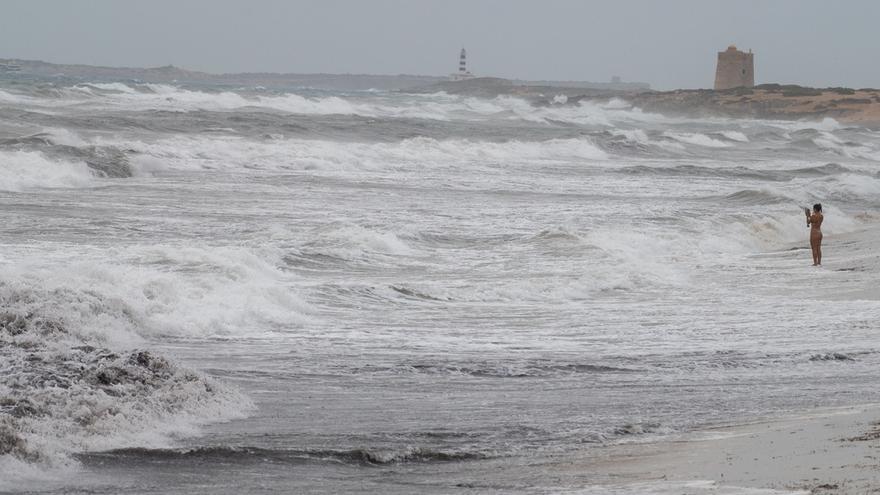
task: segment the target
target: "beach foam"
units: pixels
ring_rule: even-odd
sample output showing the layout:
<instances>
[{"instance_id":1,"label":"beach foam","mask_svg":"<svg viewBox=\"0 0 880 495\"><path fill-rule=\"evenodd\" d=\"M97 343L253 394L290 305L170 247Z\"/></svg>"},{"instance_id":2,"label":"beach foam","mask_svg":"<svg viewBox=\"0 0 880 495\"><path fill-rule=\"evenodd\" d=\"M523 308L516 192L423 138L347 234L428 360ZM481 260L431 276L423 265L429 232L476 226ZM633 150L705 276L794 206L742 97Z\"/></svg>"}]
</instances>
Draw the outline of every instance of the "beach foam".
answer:
<instances>
[{"instance_id":1,"label":"beach foam","mask_svg":"<svg viewBox=\"0 0 880 495\"><path fill-rule=\"evenodd\" d=\"M19 192L43 188L73 188L88 187L95 184L94 174L84 162L68 161L57 159L51 159L39 152L19 151L0 151L0 161L2 165L0 169L0 190L4 191Z\"/></svg>"},{"instance_id":2,"label":"beach foam","mask_svg":"<svg viewBox=\"0 0 880 495\"><path fill-rule=\"evenodd\" d=\"M91 290L37 288L25 281L0 282L0 300L4 309L0 315L0 351L4 358L3 377L0 381L0 464L11 471L3 471L3 480L14 480L19 476L32 477L31 470L15 468L22 462L41 465L44 470L70 469L74 463L69 455L79 452L136 445L169 445L176 436L195 434L199 425L240 416L250 408L250 402L236 391L140 347L143 343L137 332L141 324L134 310L119 299L105 297Z\"/></svg>"}]
</instances>

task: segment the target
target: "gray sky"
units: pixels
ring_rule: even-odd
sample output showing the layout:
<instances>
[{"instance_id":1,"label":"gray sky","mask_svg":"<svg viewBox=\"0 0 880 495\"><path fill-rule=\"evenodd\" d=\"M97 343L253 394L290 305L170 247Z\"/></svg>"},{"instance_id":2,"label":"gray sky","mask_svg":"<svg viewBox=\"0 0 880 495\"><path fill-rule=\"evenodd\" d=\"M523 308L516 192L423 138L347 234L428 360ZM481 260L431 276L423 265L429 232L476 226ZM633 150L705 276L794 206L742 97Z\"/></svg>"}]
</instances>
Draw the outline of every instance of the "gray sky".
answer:
<instances>
[{"instance_id":1,"label":"gray sky","mask_svg":"<svg viewBox=\"0 0 880 495\"><path fill-rule=\"evenodd\" d=\"M755 52L756 82L777 82L819 86L880 87L880 65L877 60L880 2L873 0L581 0L288 0L0 0L0 58L40 59L51 62L123 66L156 66L169 64L211 72L267 71L445 75L457 68L458 49L467 47L471 69L478 74L513 78L605 81L618 74L625 80L649 82L657 89L712 87L716 53L732 43Z\"/></svg>"}]
</instances>

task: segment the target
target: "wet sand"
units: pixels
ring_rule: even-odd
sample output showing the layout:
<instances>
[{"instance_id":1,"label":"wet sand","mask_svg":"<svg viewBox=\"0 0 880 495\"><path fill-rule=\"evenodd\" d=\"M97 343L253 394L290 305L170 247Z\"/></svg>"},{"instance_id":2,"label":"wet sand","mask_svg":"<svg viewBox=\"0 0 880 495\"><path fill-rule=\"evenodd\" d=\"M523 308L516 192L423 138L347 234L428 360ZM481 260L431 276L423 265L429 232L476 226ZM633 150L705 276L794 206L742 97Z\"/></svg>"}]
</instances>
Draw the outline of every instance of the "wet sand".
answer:
<instances>
[{"instance_id":1,"label":"wet sand","mask_svg":"<svg viewBox=\"0 0 880 495\"><path fill-rule=\"evenodd\" d=\"M823 411L804 416L738 426L719 428L703 432L703 439L616 446L609 457L590 466L587 470L608 475L609 487L621 490L651 487L651 492L664 492L690 486L694 493L704 493L707 486L712 486L708 493L737 488L757 488L799 493L832 494L853 494L880 493L880 406ZM729 493L748 493L748 490L735 490ZM688 484L697 481L714 483Z\"/></svg>"}]
</instances>

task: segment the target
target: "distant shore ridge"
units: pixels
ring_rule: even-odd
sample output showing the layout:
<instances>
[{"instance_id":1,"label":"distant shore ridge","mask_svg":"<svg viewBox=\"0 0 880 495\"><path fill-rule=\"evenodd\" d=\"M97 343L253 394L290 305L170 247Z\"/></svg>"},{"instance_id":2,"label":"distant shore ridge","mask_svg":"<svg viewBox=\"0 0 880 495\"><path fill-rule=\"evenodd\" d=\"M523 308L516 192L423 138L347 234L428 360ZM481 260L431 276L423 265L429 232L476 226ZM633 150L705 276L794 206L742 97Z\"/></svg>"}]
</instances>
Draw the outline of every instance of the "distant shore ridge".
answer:
<instances>
[{"instance_id":1,"label":"distant shore ridge","mask_svg":"<svg viewBox=\"0 0 880 495\"><path fill-rule=\"evenodd\" d=\"M13 72L22 75L92 79L96 78L158 83L189 83L255 85L270 87L283 87L300 86L340 90L365 90L369 89L392 90L410 89L449 81L448 76L437 76L406 74L386 75L374 74L286 73L252 72L215 74L185 69L171 65L149 68L94 66L81 64L58 64L32 60L12 59L0 59L0 75ZM504 80L516 85L594 89L649 90L649 83L616 81L608 82L568 81L536 81L475 77L459 81L466 84L471 81Z\"/></svg>"},{"instance_id":2,"label":"distant shore ridge","mask_svg":"<svg viewBox=\"0 0 880 495\"><path fill-rule=\"evenodd\" d=\"M211 84L237 86L259 86L276 89L308 88L345 91L366 90L370 89L424 93L443 91L447 93L490 98L505 95L522 97L537 105L576 104L584 101L620 98L645 111L673 115L795 120L833 118L842 122L853 122L880 128L880 90L871 88L856 89L839 87L813 88L790 84L764 84L720 90L706 89L682 89L667 91L653 91L647 83L614 81L609 83L578 81L531 81L486 77L476 77L460 81L449 81L448 77L403 74L393 75L349 74L300 74L260 73L216 74L187 70L170 65L153 68L134 68L60 64L18 59L0 59L0 77L26 78L35 77L74 80L85 82L109 81L184 84Z\"/></svg>"}]
</instances>

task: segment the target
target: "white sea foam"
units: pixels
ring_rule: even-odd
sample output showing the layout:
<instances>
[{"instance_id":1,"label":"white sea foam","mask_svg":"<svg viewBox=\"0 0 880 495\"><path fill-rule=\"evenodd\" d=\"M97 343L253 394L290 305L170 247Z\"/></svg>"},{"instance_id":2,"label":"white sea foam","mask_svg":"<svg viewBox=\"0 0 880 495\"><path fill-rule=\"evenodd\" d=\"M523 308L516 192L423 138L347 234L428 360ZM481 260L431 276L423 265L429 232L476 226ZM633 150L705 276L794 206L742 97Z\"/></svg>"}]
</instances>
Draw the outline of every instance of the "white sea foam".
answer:
<instances>
[{"instance_id":1,"label":"white sea foam","mask_svg":"<svg viewBox=\"0 0 880 495\"><path fill-rule=\"evenodd\" d=\"M698 133L664 132L664 135L681 142L705 147L720 148L729 147L730 144L710 137L704 134Z\"/></svg>"},{"instance_id":2,"label":"white sea foam","mask_svg":"<svg viewBox=\"0 0 880 495\"><path fill-rule=\"evenodd\" d=\"M89 145L89 142L78 134L68 129L54 127L44 129L43 133L49 136L50 141L55 144L66 146L77 147Z\"/></svg>"},{"instance_id":3,"label":"white sea foam","mask_svg":"<svg viewBox=\"0 0 880 495\"><path fill-rule=\"evenodd\" d=\"M299 248L300 253L307 256L320 255L355 262L363 261L375 264L390 261L403 256L415 256L420 254L393 232L377 230L346 222L342 223L336 222L311 232L305 242L301 242Z\"/></svg>"},{"instance_id":4,"label":"white sea foam","mask_svg":"<svg viewBox=\"0 0 880 495\"><path fill-rule=\"evenodd\" d=\"M82 289L69 279L69 286L50 288L40 273L17 274L13 269L0 283L0 301L3 307L0 345L4 350L4 378L0 383L0 394L4 399L2 406L19 412L0 416L0 434L12 449L6 456L0 456L0 469L15 467L18 457L54 470L70 468L72 453L136 446L156 447L170 445L176 437L194 435L202 424L243 416L253 405L237 391L177 365L141 347L145 342L140 339L141 317L120 298L102 295L96 288ZM15 475L30 476L27 471Z\"/></svg>"},{"instance_id":5,"label":"white sea foam","mask_svg":"<svg viewBox=\"0 0 880 495\"><path fill-rule=\"evenodd\" d=\"M813 129L821 131L836 131L841 129L844 127L836 120L830 117L826 117L817 122L806 121L788 122L780 124L789 129L794 130Z\"/></svg>"},{"instance_id":6,"label":"white sea foam","mask_svg":"<svg viewBox=\"0 0 880 495\"><path fill-rule=\"evenodd\" d=\"M851 202L855 200L860 200L865 204L874 203L880 194L880 179L874 176L868 176L860 174L845 173L816 179L799 179L794 182L802 187L808 198L826 198L830 201L844 201Z\"/></svg>"},{"instance_id":7,"label":"white sea foam","mask_svg":"<svg viewBox=\"0 0 880 495\"><path fill-rule=\"evenodd\" d=\"M165 171L169 168L167 163L161 159L151 155L142 154L138 155L135 155L128 160L133 174L139 176L149 175L155 172Z\"/></svg>"},{"instance_id":8,"label":"white sea foam","mask_svg":"<svg viewBox=\"0 0 880 495\"><path fill-rule=\"evenodd\" d=\"M120 92L121 93L133 94L137 91L128 85L120 82L113 82L111 83L90 83L86 85L81 86L77 86L77 88L85 88L92 87L97 88L103 90Z\"/></svg>"},{"instance_id":9,"label":"white sea foam","mask_svg":"<svg viewBox=\"0 0 880 495\"><path fill-rule=\"evenodd\" d=\"M612 129L610 132L614 135L621 136L634 143L647 146L654 146L671 151L680 151L686 149L682 143L676 141L658 140L654 140L650 139L646 132L642 129Z\"/></svg>"},{"instance_id":10,"label":"white sea foam","mask_svg":"<svg viewBox=\"0 0 880 495\"><path fill-rule=\"evenodd\" d=\"M82 256L64 263L63 267L40 260L21 260L7 271L8 277L50 290L64 290L77 287L90 287L97 292L119 300L133 313L138 322L136 327L121 328L117 322L86 321L79 325L103 340L134 344L141 335L191 335L229 337L261 337L268 331L281 331L309 320L312 309L288 287L289 276L248 248L201 248L157 245L149 248L132 248L114 253L124 264L90 261ZM262 256L280 258L281 253L269 250L261 252Z\"/></svg>"},{"instance_id":11,"label":"white sea foam","mask_svg":"<svg viewBox=\"0 0 880 495\"><path fill-rule=\"evenodd\" d=\"M749 142L748 137L743 133L739 131L723 131L721 134L726 138L734 141L743 142Z\"/></svg>"},{"instance_id":12,"label":"white sea foam","mask_svg":"<svg viewBox=\"0 0 880 495\"><path fill-rule=\"evenodd\" d=\"M401 117L437 120L501 118L516 119L534 122L562 122L585 125L613 127L615 122L660 122L673 120L657 114L645 113L619 98L605 102L584 100L574 105L557 104L549 107L537 107L522 98L501 95L493 99L475 98L438 93L425 95L411 95L406 98L374 97L370 99L334 96L320 97L308 97L293 93L248 95L232 91L207 92L163 84L90 83L71 87L62 92L63 97L52 100L32 97L0 91L0 101L38 106L73 106L90 105L138 110L160 110L180 112L199 110L228 111L250 107L275 110L297 114L331 115L359 115L371 117Z\"/></svg>"},{"instance_id":13,"label":"white sea foam","mask_svg":"<svg viewBox=\"0 0 880 495\"><path fill-rule=\"evenodd\" d=\"M87 187L95 184L95 178L87 165L83 162L67 161L48 157L40 152L20 151L0 151L0 190L18 192L43 188L68 188Z\"/></svg>"},{"instance_id":14,"label":"white sea foam","mask_svg":"<svg viewBox=\"0 0 880 495\"><path fill-rule=\"evenodd\" d=\"M431 138L413 138L394 143L366 143L292 139L286 140L256 141L239 138L174 137L152 142L125 142L127 147L152 158L148 160L133 160L135 167L146 170L166 167L177 169L235 169L256 168L270 170L298 169L339 170L388 170L398 168L443 168L487 163L587 161L605 160L608 156L588 139L556 139L539 142L511 141L502 143L464 140L438 140Z\"/></svg>"},{"instance_id":15,"label":"white sea foam","mask_svg":"<svg viewBox=\"0 0 880 495\"><path fill-rule=\"evenodd\" d=\"M27 104L34 105L41 105L43 100L36 98L3 90L0 90L0 103L15 105Z\"/></svg>"},{"instance_id":16,"label":"white sea foam","mask_svg":"<svg viewBox=\"0 0 880 495\"><path fill-rule=\"evenodd\" d=\"M268 333L285 331L303 322L311 308L287 287L287 276L262 257L272 258L274 251L257 252L243 248L201 248L160 246L116 249L108 262L105 253L61 252L54 256L21 257L4 268L0 288L0 301L3 305L0 345L5 349L4 380L0 381L0 395L6 400L0 407L19 407L24 413L16 416L0 415L0 432L24 442L13 452L51 474L70 467L70 453L130 447L168 447L176 438L197 434L201 425L242 416L252 409L251 401L231 388L178 366L143 348L157 335L245 338L265 337ZM0 456L0 478L30 483L30 470L16 471L15 478L5 471L21 462L9 456ZM33 386L47 381L61 386ZM38 358L40 368L27 364Z\"/></svg>"},{"instance_id":17,"label":"white sea foam","mask_svg":"<svg viewBox=\"0 0 880 495\"><path fill-rule=\"evenodd\" d=\"M848 142L828 131L821 131L819 136L812 140L818 147L836 154L850 158L862 158L870 160L876 160L880 157L880 153L874 148L870 146L862 144Z\"/></svg>"}]
</instances>

